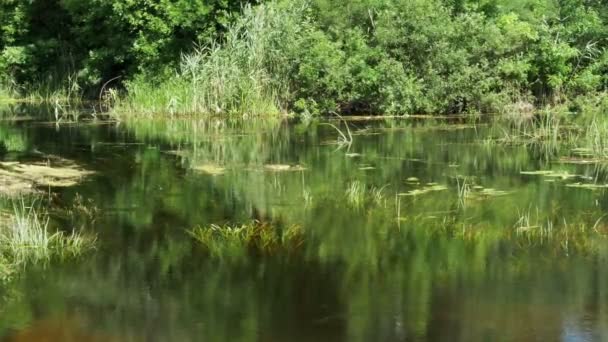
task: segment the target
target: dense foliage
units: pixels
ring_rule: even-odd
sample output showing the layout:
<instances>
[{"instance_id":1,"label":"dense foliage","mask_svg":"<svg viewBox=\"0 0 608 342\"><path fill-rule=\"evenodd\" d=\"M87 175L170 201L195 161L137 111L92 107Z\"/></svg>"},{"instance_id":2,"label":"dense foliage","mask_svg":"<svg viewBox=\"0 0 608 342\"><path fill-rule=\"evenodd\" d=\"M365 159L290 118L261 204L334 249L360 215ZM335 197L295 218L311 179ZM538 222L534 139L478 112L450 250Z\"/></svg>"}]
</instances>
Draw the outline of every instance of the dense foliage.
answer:
<instances>
[{"instance_id":1,"label":"dense foliage","mask_svg":"<svg viewBox=\"0 0 608 342\"><path fill-rule=\"evenodd\" d=\"M602 0L283 0L243 7L245 1L211 0L108 1L95 0L4 0L0 9L2 20L0 74L20 85L71 80L98 90L104 81L121 75L129 93L121 108L140 113L251 112L294 111L307 114L336 112L377 114L491 112L510 110L528 111L535 106L567 104L571 109L604 101L608 80L608 5Z\"/></svg>"},{"instance_id":2,"label":"dense foliage","mask_svg":"<svg viewBox=\"0 0 608 342\"><path fill-rule=\"evenodd\" d=\"M99 87L101 83L118 76L129 78L136 74L143 73L158 75L167 72L178 63L181 53L192 50L195 44L204 44L219 38L235 12L239 12L246 0L162 0L156 1L134 0L1 0L0 8L0 73L5 82L10 81L20 87L57 86L69 79L73 83L85 88Z\"/></svg>"}]
</instances>

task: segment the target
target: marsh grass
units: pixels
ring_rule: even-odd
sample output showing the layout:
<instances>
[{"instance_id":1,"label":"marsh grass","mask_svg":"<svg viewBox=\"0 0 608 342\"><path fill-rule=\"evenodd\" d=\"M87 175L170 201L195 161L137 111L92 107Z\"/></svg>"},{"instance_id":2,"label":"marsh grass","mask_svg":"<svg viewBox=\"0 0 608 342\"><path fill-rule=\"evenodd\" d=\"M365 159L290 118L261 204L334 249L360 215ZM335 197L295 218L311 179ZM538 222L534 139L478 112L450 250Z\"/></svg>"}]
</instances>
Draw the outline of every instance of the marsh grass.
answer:
<instances>
[{"instance_id":1,"label":"marsh grass","mask_svg":"<svg viewBox=\"0 0 608 342\"><path fill-rule=\"evenodd\" d=\"M604 120L593 118L591 122L587 127L585 133L585 138L586 146L584 146L589 155L600 158L604 159L608 159L608 123L604 118Z\"/></svg>"},{"instance_id":2,"label":"marsh grass","mask_svg":"<svg viewBox=\"0 0 608 342\"><path fill-rule=\"evenodd\" d=\"M289 253L298 250L304 241L304 232L302 227L298 225L284 226L271 222L264 222L255 220L250 222L239 225L212 225L205 227L198 227L188 232L193 238L201 244L212 257L222 258L227 257L242 257L252 253L268 255L274 255L280 253Z\"/></svg>"},{"instance_id":3,"label":"marsh grass","mask_svg":"<svg viewBox=\"0 0 608 342\"><path fill-rule=\"evenodd\" d=\"M76 231L69 233L61 231L52 231L49 226L50 219L47 213L37 207L35 203L27 204L24 198L13 203L13 211L9 216L0 226L0 254L7 272L11 273L29 264L47 262L55 258L63 259L78 256L94 247L96 239Z\"/></svg>"},{"instance_id":4,"label":"marsh grass","mask_svg":"<svg viewBox=\"0 0 608 342\"><path fill-rule=\"evenodd\" d=\"M576 117L567 113L547 109L538 113L529 120L512 120L505 118L500 122L495 123L494 129L499 131L499 138L484 140L484 144L499 143L514 145L523 145L533 147L543 155L551 158L561 156L565 162L576 163L595 163L608 161L608 121L601 115L593 113ZM563 156L569 151L573 154L573 158Z\"/></svg>"},{"instance_id":5,"label":"marsh grass","mask_svg":"<svg viewBox=\"0 0 608 342\"><path fill-rule=\"evenodd\" d=\"M345 192L347 201L351 206L359 207L363 205L365 201L366 191L365 186L361 182L357 181L352 181L348 186Z\"/></svg>"},{"instance_id":6,"label":"marsh grass","mask_svg":"<svg viewBox=\"0 0 608 342\"><path fill-rule=\"evenodd\" d=\"M520 217L515 224L511 238L518 242L523 247L528 247L538 245L544 245L549 246L566 254L573 253L581 253L585 254L592 253L598 250L602 244L608 242L608 231L603 231L603 226L601 225L602 217L598 219L592 224L584 222L569 223L565 216L560 223L548 218L542 218L537 208L535 216L530 210L520 213Z\"/></svg>"},{"instance_id":7,"label":"marsh grass","mask_svg":"<svg viewBox=\"0 0 608 342\"><path fill-rule=\"evenodd\" d=\"M55 75L47 80L38 82L33 85L26 86L22 85L18 86L13 83L6 83L0 86L0 101L5 102L38 103L36 104L54 104L59 103L65 106L69 104L78 105L83 103L84 99L84 95L77 74L68 74L67 77L63 75Z\"/></svg>"},{"instance_id":8,"label":"marsh grass","mask_svg":"<svg viewBox=\"0 0 608 342\"><path fill-rule=\"evenodd\" d=\"M354 181L349 183L345 191L346 202L352 207L359 208L367 204L372 204L386 208L387 206L387 202L385 192L388 185L385 185L381 187L373 186L368 186L359 181Z\"/></svg>"},{"instance_id":9,"label":"marsh grass","mask_svg":"<svg viewBox=\"0 0 608 342\"><path fill-rule=\"evenodd\" d=\"M571 129L576 127L566 125L563 123L564 119L560 116L550 111L546 111L535 115L531 120L517 121L503 121L504 125L496 124L503 136L495 141L505 144L530 146L539 150L546 156L554 156L559 154L561 147L575 139L572 135Z\"/></svg>"},{"instance_id":10,"label":"marsh grass","mask_svg":"<svg viewBox=\"0 0 608 342\"><path fill-rule=\"evenodd\" d=\"M257 6L245 6L240 17L229 29L222 44L218 42L198 49L193 53L183 56L180 69L176 75L165 81L155 83L143 78L127 83L128 97L117 102L114 111L118 114L127 114L131 116L152 116L201 115L245 114L255 116L278 114L283 111L283 98L289 95L288 82L285 78L287 65L284 60L285 56L279 52L281 47L289 45L300 27L305 8L294 5L287 10L279 9L277 5L264 4Z\"/></svg>"},{"instance_id":11,"label":"marsh grass","mask_svg":"<svg viewBox=\"0 0 608 342\"><path fill-rule=\"evenodd\" d=\"M513 225L501 227L482 222L469 222L461 220L453 216L447 216L433 224L413 221L409 223L413 229L422 229L427 234L440 236L486 246L486 248L497 247L508 243L513 252L521 253L545 251L561 255L592 255L600 250L608 241L608 229L601 218L594 222L587 222L583 220L578 220L571 222L566 218L559 219L542 216L539 210L526 210L519 212ZM408 226L401 224L401 230Z\"/></svg>"},{"instance_id":12,"label":"marsh grass","mask_svg":"<svg viewBox=\"0 0 608 342\"><path fill-rule=\"evenodd\" d=\"M466 206L468 198L470 197L471 189L470 180L466 177L458 177L457 179L456 177L457 184L458 202L460 207L464 208Z\"/></svg>"}]
</instances>

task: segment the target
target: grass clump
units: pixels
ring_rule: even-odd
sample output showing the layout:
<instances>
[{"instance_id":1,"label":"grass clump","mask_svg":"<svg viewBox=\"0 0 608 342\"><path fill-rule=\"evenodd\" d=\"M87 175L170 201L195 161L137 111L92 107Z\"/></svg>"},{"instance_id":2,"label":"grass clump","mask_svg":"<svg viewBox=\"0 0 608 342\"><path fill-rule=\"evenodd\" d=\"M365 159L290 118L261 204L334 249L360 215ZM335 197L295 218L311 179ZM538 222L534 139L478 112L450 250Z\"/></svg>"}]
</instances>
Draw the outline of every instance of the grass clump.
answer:
<instances>
[{"instance_id":1,"label":"grass clump","mask_svg":"<svg viewBox=\"0 0 608 342\"><path fill-rule=\"evenodd\" d=\"M345 192L346 202L353 207L359 208L369 203L373 203L377 205L386 207L386 202L385 189L389 186L387 185L380 187L372 186L368 186L359 181L354 181L349 183Z\"/></svg>"},{"instance_id":2,"label":"grass clump","mask_svg":"<svg viewBox=\"0 0 608 342\"><path fill-rule=\"evenodd\" d=\"M48 214L36 208L35 204L28 205L23 199L14 204L12 213L3 216L6 217L0 221L0 277L5 279L16 272L19 268L31 264L50 261L54 258L63 259L78 256L94 247L95 239L75 231L68 233L61 231L52 231L49 227L50 219Z\"/></svg>"},{"instance_id":3,"label":"grass clump","mask_svg":"<svg viewBox=\"0 0 608 342\"><path fill-rule=\"evenodd\" d=\"M283 226L270 222L264 222L255 220L250 222L239 225L218 225L214 224L206 227L198 227L190 231L189 234L202 245L211 256L219 258L245 256L249 252L261 254L268 254L287 253L295 251L303 244L304 240L303 228L299 225Z\"/></svg>"}]
</instances>

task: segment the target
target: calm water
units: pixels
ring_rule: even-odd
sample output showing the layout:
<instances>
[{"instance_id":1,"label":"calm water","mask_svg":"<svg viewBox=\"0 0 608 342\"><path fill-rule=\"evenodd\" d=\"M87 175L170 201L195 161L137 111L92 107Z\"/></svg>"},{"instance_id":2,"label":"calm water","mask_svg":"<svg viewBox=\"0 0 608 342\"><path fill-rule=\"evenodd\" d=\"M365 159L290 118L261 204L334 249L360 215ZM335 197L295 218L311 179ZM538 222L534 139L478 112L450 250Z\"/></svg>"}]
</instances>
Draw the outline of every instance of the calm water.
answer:
<instances>
[{"instance_id":1,"label":"calm water","mask_svg":"<svg viewBox=\"0 0 608 342\"><path fill-rule=\"evenodd\" d=\"M447 124L440 121L393 120L350 123L355 140L350 148L335 145L338 133L327 125L276 120L261 122L185 121L130 124L49 124L39 120L14 120L35 114L32 108L2 114L11 120L0 121L0 140L10 141L12 152L0 152L0 160L16 160L50 154L73 160L97 173L76 187L54 190L53 208L67 208L78 198L99 210L95 216L77 223L98 236L98 250L77 261L29 268L22 277L0 288L0 339L8 341L568 341L608 341L608 243L599 232L608 232L601 219L608 208L607 191L567 186L574 184L602 183L606 178L603 167L561 164L533 147L504 146L487 140L495 131L484 125L471 126L463 122ZM306 239L302 248L286 255L263 255L211 257L185 232L200 225L247 222L253 219L303 225ZM522 216L541 229L561 230L566 225L597 226L570 238L518 234ZM297 171L271 172L268 165L298 165ZM550 169L563 176L521 174L522 172ZM74 224L55 214L55 226ZM464 182L470 196L458 196Z\"/></svg>"}]
</instances>

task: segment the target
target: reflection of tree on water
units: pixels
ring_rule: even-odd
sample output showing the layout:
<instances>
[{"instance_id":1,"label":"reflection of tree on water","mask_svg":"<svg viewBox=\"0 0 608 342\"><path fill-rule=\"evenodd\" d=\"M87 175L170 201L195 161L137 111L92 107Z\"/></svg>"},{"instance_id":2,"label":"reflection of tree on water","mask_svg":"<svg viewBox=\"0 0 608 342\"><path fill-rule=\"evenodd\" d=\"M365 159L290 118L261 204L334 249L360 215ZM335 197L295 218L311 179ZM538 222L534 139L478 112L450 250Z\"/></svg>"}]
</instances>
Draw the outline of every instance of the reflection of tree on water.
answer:
<instances>
[{"instance_id":1,"label":"reflection of tree on water","mask_svg":"<svg viewBox=\"0 0 608 342\"><path fill-rule=\"evenodd\" d=\"M544 167L524 147L505 152L504 148L455 143L477 139L471 130L447 131L441 134L407 124L383 123L377 129L382 135L355 135L351 156L333 152L332 146L321 145L333 132L308 127L271 125L265 128L178 123L147 123L124 130L113 127L90 127L75 129L69 137L40 127L31 138L33 145L69 155L99 173L75 189L64 189L57 201L68 203L79 194L99 205L102 215L95 224L101 244L96 257L73 265L57 266L41 272L33 271L9 288L18 294L2 315L0 334L51 317L83 317L79 325L93 335L122 337L133 340L194 340L203 335L211 340L286 341L452 340L456 341L560 339L567 332L586 337L581 317L595 317L592 337L605 337L606 279L601 250L584 257L574 253L568 258L551 244L518 246L515 239L505 239L502 228L511 228L517 219L517 210L533 203L544 216L595 220L602 209L588 206L600 197L591 192L568 190L519 173ZM255 255L246 260L212 259L184 232L192 227L226 223L239 224L253 219L302 224L307 235L302 250L287 257ZM452 176L475 175L477 183L514 193L508 196L472 201L460 209ZM398 225L394 195L425 187L435 181L446 190L400 198L401 220ZM351 205L346 194L347 185L356 182L363 185L361 205ZM470 230L438 229L443 214L451 216L448 226L481 221ZM263 165L305 165L306 169L293 172L266 172ZM226 169L222 174L201 174L192 167L211 162ZM384 201L376 201L367 191L383 188ZM375 164L374 170L361 170L361 164ZM413 176L421 185L405 184Z\"/></svg>"}]
</instances>

